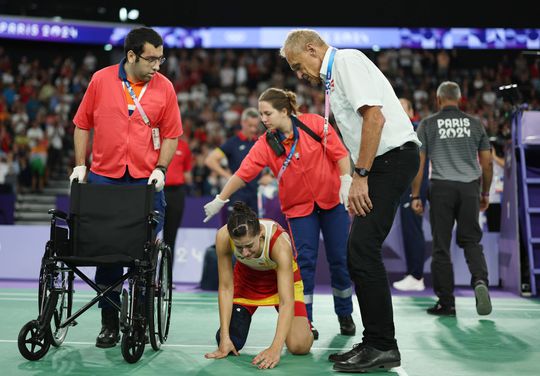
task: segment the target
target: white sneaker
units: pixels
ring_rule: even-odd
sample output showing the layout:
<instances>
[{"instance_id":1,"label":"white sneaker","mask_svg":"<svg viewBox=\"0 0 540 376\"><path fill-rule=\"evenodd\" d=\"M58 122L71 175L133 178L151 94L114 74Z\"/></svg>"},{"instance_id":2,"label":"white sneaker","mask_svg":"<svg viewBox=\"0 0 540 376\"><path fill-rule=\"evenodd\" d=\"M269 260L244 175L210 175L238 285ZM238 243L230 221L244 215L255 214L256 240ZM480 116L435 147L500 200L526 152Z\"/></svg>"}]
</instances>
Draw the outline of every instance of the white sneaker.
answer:
<instances>
[{"instance_id":1,"label":"white sneaker","mask_svg":"<svg viewBox=\"0 0 540 376\"><path fill-rule=\"evenodd\" d=\"M420 281L411 275L407 275L406 277L401 280L393 283L393 287L401 291L423 291L425 288L424 282L422 277Z\"/></svg>"}]
</instances>

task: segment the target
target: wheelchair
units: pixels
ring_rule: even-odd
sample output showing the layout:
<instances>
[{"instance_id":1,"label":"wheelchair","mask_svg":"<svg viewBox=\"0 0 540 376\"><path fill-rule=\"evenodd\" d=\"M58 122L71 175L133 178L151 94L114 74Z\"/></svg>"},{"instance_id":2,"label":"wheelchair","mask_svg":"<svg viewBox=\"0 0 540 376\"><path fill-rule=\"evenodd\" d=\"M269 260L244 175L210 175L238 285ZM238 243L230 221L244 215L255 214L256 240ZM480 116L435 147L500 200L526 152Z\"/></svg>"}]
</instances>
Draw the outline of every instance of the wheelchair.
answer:
<instances>
[{"instance_id":1,"label":"wheelchair","mask_svg":"<svg viewBox=\"0 0 540 376\"><path fill-rule=\"evenodd\" d=\"M121 352L127 362L134 363L141 359L148 338L154 351L158 351L168 336L171 313L172 295L172 269L170 248L156 238L154 233L158 213L153 211L154 185L132 185L122 186L72 183L69 215L56 209L48 210L51 215L50 238L46 244L39 275L38 300L38 318L26 323L19 332L18 347L23 358L34 361L46 355L51 346L58 347L64 342L69 328L77 324L76 319L101 299L105 299L120 312ZM88 266L120 266L129 268L120 278L105 288L98 286L79 269ZM74 279L76 275L98 293L92 300L73 313ZM106 295L115 289L122 289L120 306ZM128 289L122 288L127 280Z\"/></svg>"}]
</instances>

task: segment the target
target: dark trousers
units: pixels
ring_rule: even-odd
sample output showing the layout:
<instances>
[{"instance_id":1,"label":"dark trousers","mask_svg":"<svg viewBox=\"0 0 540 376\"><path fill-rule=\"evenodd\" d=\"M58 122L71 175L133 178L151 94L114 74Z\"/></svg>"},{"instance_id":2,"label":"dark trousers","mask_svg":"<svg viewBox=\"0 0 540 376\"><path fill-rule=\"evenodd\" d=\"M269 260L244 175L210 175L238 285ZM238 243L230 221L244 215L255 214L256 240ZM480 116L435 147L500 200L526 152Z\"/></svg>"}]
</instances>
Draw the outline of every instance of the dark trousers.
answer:
<instances>
[{"instance_id":1,"label":"dark trousers","mask_svg":"<svg viewBox=\"0 0 540 376\"><path fill-rule=\"evenodd\" d=\"M182 220L185 201L185 189L184 185L176 185L174 186L165 186L164 190L165 196L165 200L167 204L165 212L163 234L163 241L171 248L172 262L174 266L174 253L177 234L179 228Z\"/></svg>"},{"instance_id":2,"label":"dark trousers","mask_svg":"<svg viewBox=\"0 0 540 376\"><path fill-rule=\"evenodd\" d=\"M341 203L333 208L325 210L318 208L316 204L314 210L309 216L290 218L289 223L295 248L297 252L297 261L304 286L304 297L309 321L313 322L312 306L320 234L322 230L328 264L330 271L335 313L339 316L349 315L353 312L351 282L347 269L347 240L350 222L348 214Z\"/></svg>"},{"instance_id":3,"label":"dark trousers","mask_svg":"<svg viewBox=\"0 0 540 376\"><path fill-rule=\"evenodd\" d=\"M489 207L485 212L487 223L488 232L500 232L501 224L501 203L490 203Z\"/></svg>"},{"instance_id":4,"label":"dark trousers","mask_svg":"<svg viewBox=\"0 0 540 376\"><path fill-rule=\"evenodd\" d=\"M479 224L480 184L478 180L468 183L440 180L431 180L429 196L430 206L430 219L432 231L433 243L432 263L431 267L434 291L442 305L455 305L454 290L454 278L453 267L451 259L450 248L454 223L457 222L456 242L464 250L466 262L471 273L471 286L480 279L488 284L488 273L482 245L480 243L482 236L482 231Z\"/></svg>"},{"instance_id":5,"label":"dark trousers","mask_svg":"<svg viewBox=\"0 0 540 376\"><path fill-rule=\"evenodd\" d=\"M423 276L425 249L425 239L422 225L423 219L422 215L417 215L411 208L411 200L410 196L411 192L410 186L401 197L400 202L400 214L402 234L407 270L406 274L411 275L417 279L421 279Z\"/></svg>"},{"instance_id":6,"label":"dark trousers","mask_svg":"<svg viewBox=\"0 0 540 376\"><path fill-rule=\"evenodd\" d=\"M363 342L380 350L397 349L395 333L391 295L385 267L382 258L382 245L392 226L401 197L418 171L419 163L419 155L418 148L414 147L401 150L397 148L378 157L374 161L368 178L369 190L369 195L373 205L372 211L364 217L358 216L354 217L349 238L348 260L349 272L355 286L364 328L363 337Z\"/></svg>"}]
</instances>

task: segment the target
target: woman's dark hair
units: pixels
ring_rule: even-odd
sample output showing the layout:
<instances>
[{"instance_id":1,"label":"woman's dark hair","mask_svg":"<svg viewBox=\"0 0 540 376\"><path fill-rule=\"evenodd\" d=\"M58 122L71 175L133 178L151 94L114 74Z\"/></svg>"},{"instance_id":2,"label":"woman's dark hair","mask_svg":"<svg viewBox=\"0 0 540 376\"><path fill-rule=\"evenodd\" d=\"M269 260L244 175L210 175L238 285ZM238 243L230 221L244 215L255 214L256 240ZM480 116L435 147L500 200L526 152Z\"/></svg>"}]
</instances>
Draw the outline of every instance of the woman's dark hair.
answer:
<instances>
[{"instance_id":1,"label":"woman's dark hair","mask_svg":"<svg viewBox=\"0 0 540 376\"><path fill-rule=\"evenodd\" d=\"M163 40L161 36L154 30L150 28L146 27L139 27L131 30L127 35L124 42L124 53L127 58L127 53L131 50L137 55L137 59L143 53L144 45L145 43L149 43L156 48L163 45Z\"/></svg>"},{"instance_id":2,"label":"woman's dark hair","mask_svg":"<svg viewBox=\"0 0 540 376\"><path fill-rule=\"evenodd\" d=\"M297 114L298 110L298 107L296 98L296 94L292 92L276 88L269 88L262 93L259 98L259 101L269 102L274 108L280 111L286 107L288 115Z\"/></svg>"},{"instance_id":3,"label":"woman's dark hair","mask_svg":"<svg viewBox=\"0 0 540 376\"><path fill-rule=\"evenodd\" d=\"M257 235L260 231L260 225L258 217L252 209L245 203L241 201L236 201L233 206L233 210L228 219L227 226L228 231L231 237L238 238L248 235L253 236Z\"/></svg>"}]
</instances>

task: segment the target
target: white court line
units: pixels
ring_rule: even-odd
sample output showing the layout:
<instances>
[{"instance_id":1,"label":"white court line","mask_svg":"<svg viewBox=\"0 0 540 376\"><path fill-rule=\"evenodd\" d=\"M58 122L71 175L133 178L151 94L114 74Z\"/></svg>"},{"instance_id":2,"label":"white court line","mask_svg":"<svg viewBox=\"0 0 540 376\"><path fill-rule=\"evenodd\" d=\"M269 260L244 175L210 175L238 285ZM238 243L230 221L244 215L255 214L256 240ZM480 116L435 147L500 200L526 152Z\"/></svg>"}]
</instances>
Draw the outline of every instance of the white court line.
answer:
<instances>
[{"instance_id":1,"label":"white court line","mask_svg":"<svg viewBox=\"0 0 540 376\"><path fill-rule=\"evenodd\" d=\"M514 312L518 311L533 312L540 312L540 307L517 307L512 306L508 307L501 307L495 304L494 311L499 312ZM211 305L215 306L218 305L218 301L212 302L186 301L180 301L173 299L172 305L190 305L194 306L199 305L203 306L207 305ZM394 305L395 308L419 309L432 306L432 304L423 305L411 304L408 305L402 304L398 305ZM35 302L38 300L35 298L6 298L0 297L0 301L20 301ZM86 303L90 300L78 299L76 298L72 300L75 303ZM474 310L474 307L463 307L459 310Z\"/></svg>"},{"instance_id":2,"label":"white court line","mask_svg":"<svg viewBox=\"0 0 540 376\"><path fill-rule=\"evenodd\" d=\"M208 348L212 349L217 346L214 344L205 345L189 344L163 344L162 347L181 348ZM66 341L62 344L73 345L85 345L83 346L91 345L95 345L95 342ZM312 347L311 350L325 350L323 351L332 350L338 351L344 349L342 348L318 347ZM265 349L269 346L245 346L244 349L252 349L256 350ZM17 343L17 340L8 340L0 339L0 343Z\"/></svg>"},{"instance_id":3,"label":"white court line","mask_svg":"<svg viewBox=\"0 0 540 376\"><path fill-rule=\"evenodd\" d=\"M191 344L163 344L162 347L181 348L209 348L213 349L217 346L214 344L203 345ZM90 345L95 345L95 342L66 341L62 344L73 345L83 345L85 346ZM344 348L327 347L312 347L311 350L334 351L340 351ZM268 346L244 346L243 350L244 349L248 349L259 350L268 348ZM0 339L0 343L17 343L17 340L8 340Z\"/></svg>"},{"instance_id":4,"label":"white court line","mask_svg":"<svg viewBox=\"0 0 540 376\"><path fill-rule=\"evenodd\" d=\"M163 344L162 347L181 348L198 348L213 349L217 346L215 344L209 345L200 345L168 344ZM91 346L95 345L95 342L77 342L67 341L63 344L72 345L76 345ZM400 376L408 376L408 375L402 366L388 370L396 373ZM311 350L334 351L339 351L344 349L342 348L317 347L312 347ZM268 346L246 346L242 349L248 349L259 350L266 349ZM17 340L4 340L0 339L0 343L17 343Z\"/></svg>"},{"instance_id":5,"label":"white court line","mask_svg":"<svg viewBox=\"0 0 540 376\"><path fill-rule=\"evenodd\" d=\"M193 302L204 301L217 302L217 296L184 296L183 293L173 293L173 301L180 301ZM497 307L501 306L520 307L527 307L531 306L540 308L538 305L533 302L528 303L523 301L523 299L509 299L501 298L500 300L496 300ZM433 301L419 302L414 302L401 299L397 299L393 298L393 306L424 306L429 307L433 305ZM0 300L3 297L18 297L22 298L29 297L37 297L37 291L35 292L0 292ZM93 298L97 294L85 292L83 293L76 291L74 295L75 299L80 298ZM458 299L464 298L468 297L458 297Z\"/></svg>"},{"instance_id":6,"label":"white court line","mask_svg":"<svg viewBox=\"0 0 540 376\"><path fill-rule=\"evenodd\" d=\"M401 367L398 367L390 369L390 371L395 372L400 376L408 376L408 375L403 367L399 366Z\"/></svg>"}]
</instances>

